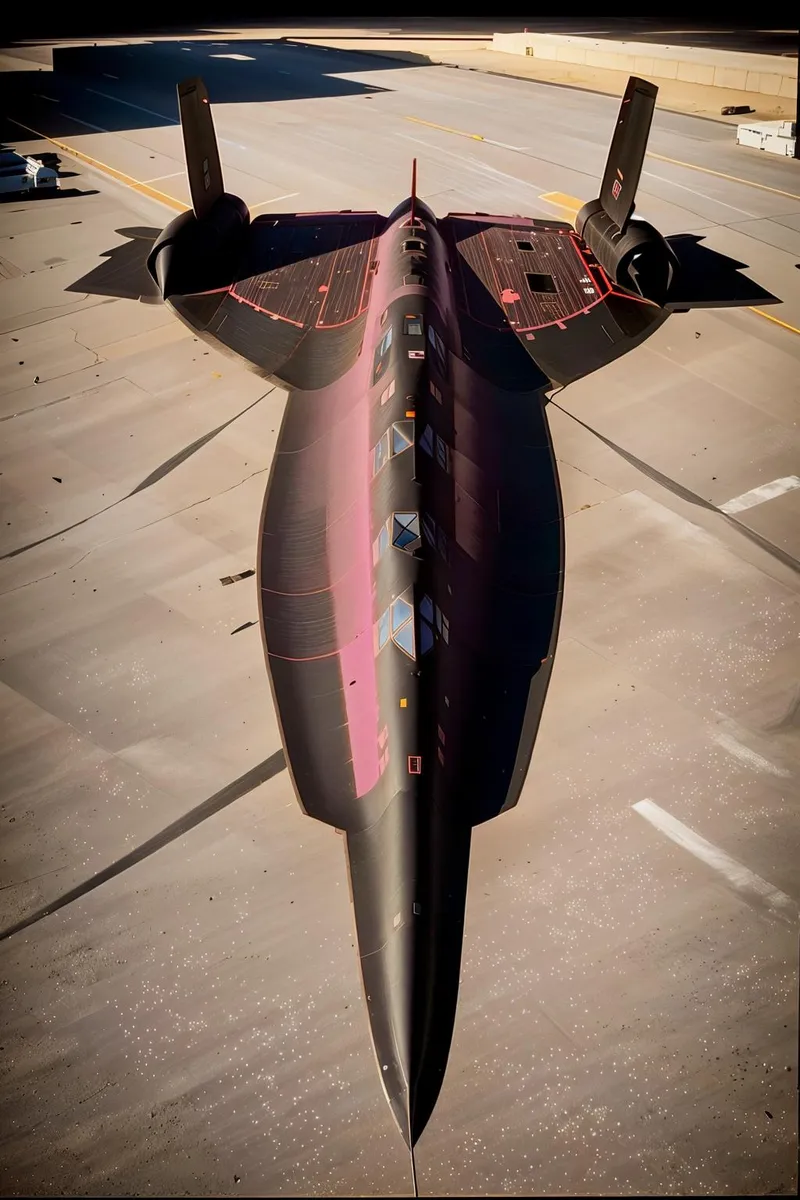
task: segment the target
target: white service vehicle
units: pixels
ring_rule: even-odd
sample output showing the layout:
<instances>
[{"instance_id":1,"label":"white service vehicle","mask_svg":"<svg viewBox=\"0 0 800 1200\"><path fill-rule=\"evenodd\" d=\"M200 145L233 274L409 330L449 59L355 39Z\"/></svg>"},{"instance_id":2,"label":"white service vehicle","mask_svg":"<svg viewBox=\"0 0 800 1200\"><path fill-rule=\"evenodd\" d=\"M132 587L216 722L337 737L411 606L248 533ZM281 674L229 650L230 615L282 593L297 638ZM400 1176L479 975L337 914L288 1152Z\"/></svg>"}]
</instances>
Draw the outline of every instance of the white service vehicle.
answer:
<instances>
[{"instance_id":1,"label":"white service vehicle","mask_svg":"<svg viewBox=\"0 0 800 1200\"><path fill-rule=\"evenodd\" d=\"M28 193L40 189L54 191L60 187L60 183L57 172L53 167L44 164L36 158L21 155L4 145L0 150L0 193Z\"/></svg>"}]
</instances>

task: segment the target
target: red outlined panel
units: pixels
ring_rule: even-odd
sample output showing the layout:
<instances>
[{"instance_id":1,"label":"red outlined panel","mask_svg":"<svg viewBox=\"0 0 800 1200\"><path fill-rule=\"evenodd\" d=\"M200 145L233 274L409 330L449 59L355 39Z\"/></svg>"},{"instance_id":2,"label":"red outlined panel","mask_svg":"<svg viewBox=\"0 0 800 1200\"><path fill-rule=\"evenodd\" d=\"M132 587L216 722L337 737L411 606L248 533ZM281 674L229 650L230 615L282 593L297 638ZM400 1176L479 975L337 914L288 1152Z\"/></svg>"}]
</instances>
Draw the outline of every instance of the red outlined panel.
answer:
<instances>
[{"instance_id":1,"label":"red outlined panel","mask_svg":"<svg viewBox=\"0 0 800 1200\"><path fill-rule=\"evenodd\" d=\"M584 257L580 240L570 227L551 228L507 223L491 224L463 218L454 223L460 280L459 299L469 315L482 324L504 327L496 311L499 306L512 330L520 334L554 326L564 328L567 321L586 313L609 296L613 288L604 272ZM487 302L486 291L495 303Z\"/></svg>"},{"instance_id":2,"label":"red outlined panel","mask_svg":"<svg viewBox=\"0 0 800 1200\"><path fill-rule=\"evenodd\" d=\"M334 329L350 323L364 312L369 303L379 231L378 223L365 219L351 220L344 213L340 222L333 218L321 224L300 220L280 219L253 227L251 242L241 272L243 276L229 290L233 298L272 319L284 321L301 328Z\"/></svg>"}]
</instances>

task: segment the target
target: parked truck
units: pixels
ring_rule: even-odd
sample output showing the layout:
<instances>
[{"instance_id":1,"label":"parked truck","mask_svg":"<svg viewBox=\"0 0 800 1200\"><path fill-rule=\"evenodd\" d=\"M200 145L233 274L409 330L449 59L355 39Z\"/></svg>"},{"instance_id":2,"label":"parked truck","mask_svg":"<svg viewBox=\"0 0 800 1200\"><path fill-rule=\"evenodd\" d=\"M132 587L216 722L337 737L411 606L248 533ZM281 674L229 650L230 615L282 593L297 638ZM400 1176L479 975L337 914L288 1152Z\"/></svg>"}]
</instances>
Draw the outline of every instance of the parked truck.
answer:
<instances>
[{"instance_id":1,"label":"parked truck","mask_svg":"<svg viewBox=\"0 0 800 1200\"><path fill-rule=\"evenodd\" d=\"M21 155L8 146L3 145L0 149L0 194L27 194L41 189L52 193L61 186L56 169L33 157Z\"/></svg>"}]
</instances>

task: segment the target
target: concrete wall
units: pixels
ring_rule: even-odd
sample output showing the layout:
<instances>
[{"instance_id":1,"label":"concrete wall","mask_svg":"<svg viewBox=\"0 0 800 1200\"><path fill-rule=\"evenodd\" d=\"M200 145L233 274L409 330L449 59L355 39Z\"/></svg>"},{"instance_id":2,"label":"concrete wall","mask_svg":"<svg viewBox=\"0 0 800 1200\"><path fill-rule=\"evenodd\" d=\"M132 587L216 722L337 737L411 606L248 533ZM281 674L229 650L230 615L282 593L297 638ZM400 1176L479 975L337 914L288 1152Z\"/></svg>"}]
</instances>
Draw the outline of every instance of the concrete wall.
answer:
<instances>
[{"instance_id":1,"label":"concrete wall","mask_svg":"<svg viewBox=\"0 0 800 1200\"><path fill-rule=\"evenodd\" d=\"M647 78L676 80L793 99L797 91L797 59L708 49L618 41L562 35L527 33L494 33L492 50L510 54L527 55L540 59L622 71Z\"/></svg>"}]
</instances>

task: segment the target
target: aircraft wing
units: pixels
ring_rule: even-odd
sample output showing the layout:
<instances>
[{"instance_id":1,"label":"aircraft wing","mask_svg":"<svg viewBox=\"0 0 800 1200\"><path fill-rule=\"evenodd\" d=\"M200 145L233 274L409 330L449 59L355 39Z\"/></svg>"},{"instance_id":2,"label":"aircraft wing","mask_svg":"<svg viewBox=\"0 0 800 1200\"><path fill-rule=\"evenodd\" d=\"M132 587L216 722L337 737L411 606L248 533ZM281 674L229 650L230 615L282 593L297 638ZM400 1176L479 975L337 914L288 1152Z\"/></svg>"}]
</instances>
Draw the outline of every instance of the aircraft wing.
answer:
<instances>
[{"instance_id":1,"label":"aircraft wing","mask_svg":"<svg viewBox=\"0 0 800 1200\"><path fill-rule=\"evenodd\" d=\"M358 352L375 269L375 241L385 222L377 213L336 212L261 216L252 222L245 202L225 191L208 91L200 78L190 78L178 84L178 102L192 208L174 219L156 240L148 257L148 267L164 298L199 336L238 356L258 372L290 387L318 388L334 380L347 369Z\"/></svg>"},{"instance_id":2,"label":"aircraft wing","mask_svg":"<svg viewBox=\"0 0 800 1200\"><path fill-rule=\"evenodd\" d=\"M289 387L315 389L326 385L346 371L358 354L374 275L376 239L385 221L376 214L329 213L297 216L293 214L257 218L245 231L232 280L211 290L172 294L168 298L173 307L202 337L245 360L251 367Z\"/></svg>"},{"instance_id":3,"label":"aircraft wing","mask_svg":"<svg viewBox=\"0 0 800 1200\"><path fill-rule=\"evenodd\" d=\"M450 214L438 223L449 248L465 343L477 370L497 376L498 361L517 355L498 355L498 337L512 343L515 339L553 382L564 386L610 362L644 338L666 315L656 304L616 287L572 226L565 222L480 214Z\"/></svg>"},{"instance_id":4,"label":"aircraft wing","mask_svg":"<svg viewBox=\"0 0 800 1200\"><path fill-rule=\"evenodd\" d=\"M497 376L498 358L505 358L512 387L519 351L497 356L501 341L512 348L515 339L553 382L565 386L631 350L665 320L668 313L696 307L723 307L772 302L777 300L739 272L743 264L696 244L699 239L664 238L651 225L633 215L658 89L653 83L631 76L622 100L598 197L581 208L574 227L564 222L479 214L451 214L438 224L449 245L467 350L484 374Z\"/></svg>"}]
</instances>

